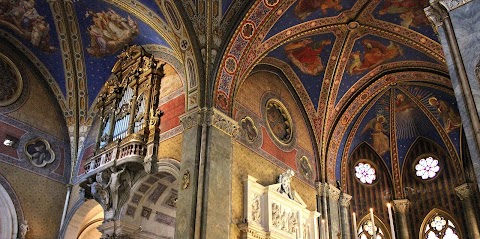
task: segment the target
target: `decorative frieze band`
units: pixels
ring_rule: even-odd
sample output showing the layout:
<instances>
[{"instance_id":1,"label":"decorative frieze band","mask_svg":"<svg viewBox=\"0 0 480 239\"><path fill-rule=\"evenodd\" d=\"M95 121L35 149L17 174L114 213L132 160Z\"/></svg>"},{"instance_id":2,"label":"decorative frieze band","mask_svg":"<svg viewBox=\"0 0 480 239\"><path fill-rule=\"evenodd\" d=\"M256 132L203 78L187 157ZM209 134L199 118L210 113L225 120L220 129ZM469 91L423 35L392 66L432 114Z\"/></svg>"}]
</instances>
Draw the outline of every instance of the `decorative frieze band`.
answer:
<instances>
[{"instance_id":1,"label":"decorative frieze band","mask_svg":"<svg viewBox=\"0 0 480 239\"><path fill-rule=\"evenodd\" d=\"M238 122L237 122L223 113L218 110L214 108L209 109L205 108L197 108L181 116L180 122L185 130L186 130L199 125L203 125L212 126L227 134L231 136L236 137L239 131Z\"/></svg>"}]
</instances>

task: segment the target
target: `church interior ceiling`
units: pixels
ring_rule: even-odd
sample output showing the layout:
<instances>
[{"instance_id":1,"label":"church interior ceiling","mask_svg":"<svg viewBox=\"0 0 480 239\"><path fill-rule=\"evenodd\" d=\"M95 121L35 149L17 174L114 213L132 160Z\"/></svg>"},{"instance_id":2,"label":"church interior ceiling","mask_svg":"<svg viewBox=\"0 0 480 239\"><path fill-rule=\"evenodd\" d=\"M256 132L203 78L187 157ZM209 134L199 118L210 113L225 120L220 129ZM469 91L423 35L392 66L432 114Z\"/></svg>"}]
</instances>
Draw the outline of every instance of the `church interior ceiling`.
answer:
<instances>
[{"instance_id":1,"label":"church interior ceiling","mask_svg":"<svg viewBox=\"0 0 480 239\"><path fill-rule=\"evenodd\" d=\"M205 19L207 9L212 12L213 43L217 49L211 85L213 105L228 115L233 116L235 98L245 80L259 64L272 66L280 70L291 84L306 114L307 125L312 129L317 149L322 176L332 180L341 178L342 162L346 162L357 146L366 143L383 159L390 173L400 172L405 155L419 137L428 138L447 151L450 158L460 161L462 130L441 44L422 10L428 5L428 0L287 0L225 1L185 0L179 1L159 0L155 1L145 0L137 1L115 0L93 1L77 0L63 5L56 1L30 1L25 5L19 5L20 1L5 1L0 4L0 34L27 54L32 56L31 60L52 79L49 83L69 125L76 116L85 125L91 124L95 100L105 82L111 75L110 71L124 45L141 45L160 53L160 58L173 68L170 78L180 79L181 84L173 80L166 87L167 95L177 92L183 98L174 105L184 104L177 115L198 106L200 72L197 66L201 65L203 51L192 46L202 47L206 44ZM177 122L168 127L176 128Z\"/></svg>"}]
</instances>

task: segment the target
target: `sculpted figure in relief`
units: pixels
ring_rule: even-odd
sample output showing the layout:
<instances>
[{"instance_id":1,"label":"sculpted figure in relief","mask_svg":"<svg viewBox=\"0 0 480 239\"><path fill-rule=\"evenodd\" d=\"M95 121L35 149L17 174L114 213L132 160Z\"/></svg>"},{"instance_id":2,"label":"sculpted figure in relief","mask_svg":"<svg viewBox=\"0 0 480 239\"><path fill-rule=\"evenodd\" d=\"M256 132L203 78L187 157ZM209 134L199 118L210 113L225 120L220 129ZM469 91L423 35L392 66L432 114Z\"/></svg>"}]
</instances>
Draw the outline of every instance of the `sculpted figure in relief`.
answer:
<instances>
[{"instance_id":1,"label":"sculpted figure in relief","mask_svg":"<svg viewBox=\"0 0 480 239\"><path fill-rule=\"evenodd\" d=\"M27 220L23 220L23 221L20 225L20 239L25 239L25 237L27 233L29 230L29 228Z\"/></svg>"},{"instance_id":2,"label":"sculpted figure in relief","mask_svg":"<svg viewBox=\"0 0 480 239\"><path fill-rule=\"evenodd\" d=\"M289 218L289 232L294 233L297 231L297 227L298 223L297 224L297 219L294 212L291 212Z\"/></svg>"},{"instance_id":3,"label":"sculpted figure in relief","mask_svg":"<svg viewBox=\"0 0 480 239\"><path fill-rule=\"evenodd\" d=\"M261 212L259 196L258 195L254 195L254 198L252 204L252 217L253 221L260 222L261 216Z\"/></svg>"},{"instance_id":4,"label":"sculpted figure in relief","mask_svg":"<svg viewBox=\"0 0 480 239\"><path fill-rule=\"evenodd\" d=\"M291 184L291 179L294 175L295 174L292 169L288 169L287 171L279 176L277 180L277 183L281 183L281 185L280 190L279 188L280 193L285 193L287 194L289 198L293 200L294 198L290 184Z\"/></svg>"},{"instance_id":5,"label":"sculpted figure in relief","mask_svg":"<svg viewBox=\"0 0 480 239\"><path fill-rule=\"evenodd\" d=\"M279 205L274 203L273 205L272 203L272 217L273 225L278 228L281 228L281 220L280 209Z\"/></svg>"}]
</instances>

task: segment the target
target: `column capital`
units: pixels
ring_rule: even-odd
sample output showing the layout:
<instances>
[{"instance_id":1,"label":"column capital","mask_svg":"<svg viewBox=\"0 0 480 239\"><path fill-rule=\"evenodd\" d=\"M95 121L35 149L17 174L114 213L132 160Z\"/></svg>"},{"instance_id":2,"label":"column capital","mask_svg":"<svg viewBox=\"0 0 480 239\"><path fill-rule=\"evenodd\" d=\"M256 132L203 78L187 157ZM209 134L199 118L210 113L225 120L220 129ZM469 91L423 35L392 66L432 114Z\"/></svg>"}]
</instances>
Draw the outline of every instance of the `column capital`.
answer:
<instances>
[{"instance_id":1,"label":"column capital","mask_svg":"<svg viewBox=\"0 0 480 239\"><path fill-rule=\"evenodd\" d=\"M398 211L400 213L405 214L407 210L410 203L411 202L407 199L399 199L397 200L393 200L393 204L395 211Z\"/></svg>"},{"instance_id":2,"label":"column capital","mask_svg":"<svg viewBox=\"0 0 480 239\"><path fill-rule=\"evenodd\" d=\"M426 7L424 11L428 19L435 31L436 32L438 32L438 28L440 28L443 24L444 18L445 20L448 16L448 12L440 4L439 0L431 0L430 2L430 6Z\"/></svg>"},{"instance_id":3,"label":"column capital","mask_svg":"<svg viewBox=\"0 0 480 239\"><path fill-rule=\"evenodd\" d=\"M333 185L326 183L317 183L317 194L320 196L325 196L329 197L334 200L338 201L341 193L341 190L337 188Z\"/></svg>"},{"instance_id":4,"label":"column capital","mask_svg":"<svg viewBox=\"0 0 480 239\"><path fill-rule=\"evenodd\" d=\"M352 199L352 196L344 193L341 193L339 201L340 206L343 207L349 207L351 199Z\"/></svg>"},{"instance_id":5,"label":"column capital","mask_svg":"<svg viewBox=\"0 0 480 239\"><path fill-rule=\"evenodd\" d=\"M449 12L466 4L472 1L473 0L439 0L439 3L443 5Z\"/></svg>"},{"instance_id":6,"label":"column capital","mask_svg":"<svg viewBox=\"0 0 480 239\"><path fill-rule=\"evenodd\" d=\"M212 126L229 135L233 137L236 137L239 131L238 122L228 116L215 108L197 108L180 116L180 122L182 125L184 130L186 130L194 127L200 125Z\"/></svg>"},{"instance_id":7,"label":"column capital","mask_svg":"<svg viewBox=\"0 0 480 239\"><path fill-rule=\"evenodd\" d=\"M472 193L472 188L470 184L466 183L456 187L455 186L455 191L458 197L462 200L464 200L471 197Z\"/></svg>"}]
</instances>

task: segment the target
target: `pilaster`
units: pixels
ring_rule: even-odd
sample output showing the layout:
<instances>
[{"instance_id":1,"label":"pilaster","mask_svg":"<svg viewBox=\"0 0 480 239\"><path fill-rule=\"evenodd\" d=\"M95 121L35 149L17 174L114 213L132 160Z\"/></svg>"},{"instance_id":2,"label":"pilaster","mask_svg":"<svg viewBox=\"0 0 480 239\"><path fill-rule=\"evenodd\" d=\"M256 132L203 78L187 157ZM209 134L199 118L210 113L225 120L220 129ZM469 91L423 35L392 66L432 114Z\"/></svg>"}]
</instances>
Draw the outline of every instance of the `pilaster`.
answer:
<instances>
[{"instance_id":1,"label":"pilaster","mask_svg":"<svg viewBox=\"0 0 480 239\"><path fill-rule=\"evenodd\" d=\"M333 185L326 183L317 183L317 192L320 196L322 201L323 217L326 221L325 225L327 233L324 239L328 239L339 238L341 235L340 221L339 208L339 201L341 193L340 189L337 188Z\"/></svg>"},{"instance_id":2,"label":"pilaster","mask_svg":"<svg viewBox=\"0 0 480 239\"><path fill-rule=\"evenodd\" d=\"M231 178L232 152L232 137L235 137L238 131L238 126L237 122L214 108L200 108L187 113L182 116L180 121L184 129L181 173L183 179L178 199L177 217L176 238L229 238L231 211Z\"/></svg>"}]
</instances>

